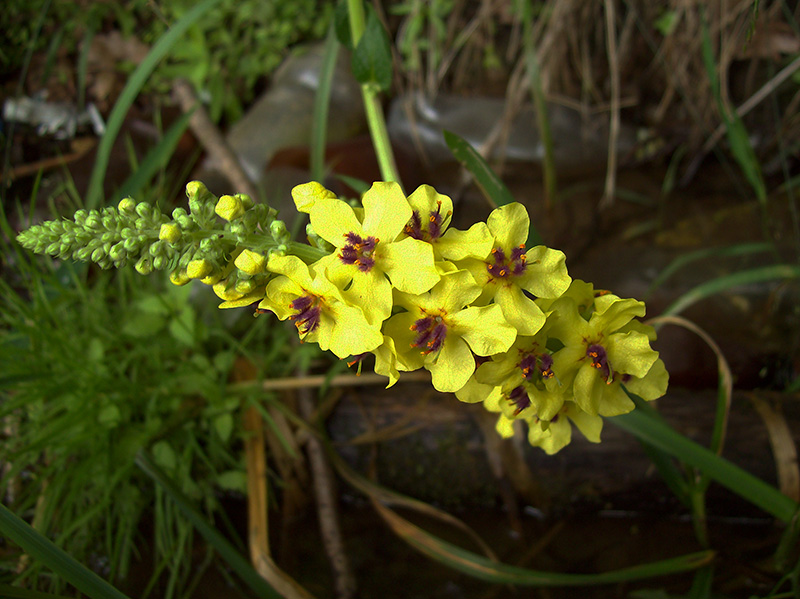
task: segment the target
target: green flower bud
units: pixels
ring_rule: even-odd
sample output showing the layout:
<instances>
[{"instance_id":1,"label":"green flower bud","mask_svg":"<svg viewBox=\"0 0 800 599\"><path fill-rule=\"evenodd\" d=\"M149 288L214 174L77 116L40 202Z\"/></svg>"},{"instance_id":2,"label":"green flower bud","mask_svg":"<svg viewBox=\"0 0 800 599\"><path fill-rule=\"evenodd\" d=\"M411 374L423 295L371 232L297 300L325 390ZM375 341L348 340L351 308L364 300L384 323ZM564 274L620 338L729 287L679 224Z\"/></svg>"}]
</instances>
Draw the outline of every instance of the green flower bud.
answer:
<instances>
[{"instance_id":1,"label":"green flower bud","mask_svg":"<svg viewBox=\"0 0 800 599\"><path fill-rule=\"evenodd\" d=\"M136 263L135 268L138 273L143 275L147 275L151 273L153 269L152 260L150 257L143 257Z\"/></svg>"},{"instance_id":2,"label":"green flower bud","mask_svg":"<svg viewBox=\"0 0 800 599\"><path fill-rule=\"evenodd\" d=\"M237 193L239 194L235 194L235 197L239 198L244 206L245 210L249 210L254 206L254 202L250 196L242 193Z\"/></svg>"},{"instance_id":3,"label":"green flower bud","mask_svg":"<svg viewBox=\"0 0 800 599\"><path fill-rule=\"evenodd\" d=\"M198 260L192 260L186 268L187 276L192 279L201 279L206 277L211 274L214 269L213 265L210 261L203 259Z\"/></svg>"},{"instance_id":4,"label":"green flower bud","mask_svg":"<svg viewBox=\"0 0 800 599\"><path fill-rule=\"evenodd\" d=\"M136 205L135 210L136 214L140 217L146 219L150 218L153 213L153 209L147 202L141 202Z\"/></svg>"},{"instance_id":5,"label":"green flower bud","mask_svg":"<svg viewBox=\"0 0 800 599\"><path fill-rule=\"evenodd\" d=\"M124 242L119 242L111 247L108 254L109 258L115 261L121 261L127 257L127 253L124 248Z\"/></svg>"},{"instance_id":6,"label":"green flower bud","mask_svg":"<svg viewBox=\"0 0 800 599\"><path fill-rule=\"evenodd\" d=\"M90 211L84 222L84 227L88 229L97 229L101 227L101 220L98 214L94 211ZM57 222L56 220L52 222Z\"/></svg>"},{"instance_id":7,"label":"green flower bud","mask_svg":"<svg viewBox=\"0 0 800 599\"><path fill-rule=\"evenodd\" d=\"M172 244L177 243L181 237L181 228L174 222L172 223L166 223L161 225L159 232L159 239L164 240Z\"/></svg>"},{"instance_id":8,"label":"green flower bud","mask_svg":"<svg viewBox=\"0 0 800 599\"><path fill-rule=\"evenodd\" d=\"M82 225L87 217L88 213L85 209L80 209L76 211L73 217L74 222L78 225Z\"/></svg>"},{"instance_id":9,"label":"green flower bud","mask_svg":"<svg viewBox=\"0 0 800 599\"><path fill-rule=\"evenodd\" d=\"M276 247L271 248L268 252L268 256L273 256L284 257L287 253L287 248L284 244Z\"/></svg>"},{"instance_id":10,"label":"green flower bud","mask_svg":"<svg viewBox=\"0 0 800 599\"><path fill-rule=\"evenodd\" d=\"M180 207L178 207L173 210L172 215L173 220L177 220L181 218L185 217L189 214L187 212L184 208Z\"/></svg>"},{"instance_id":11,"label":"green flower bud","mask_svg":"<svg viewBox=\"0 0 800 599\"><path fill-rule=\"evenodd\" d=\"M106 253L102 247L98 247L92 252L91 257L91 261L99 263L106 255Z\"/></svg>"},{"instance_id":12,"label":"green flower bud","mask_svg":"<svg viewBox=\"0 0 800 599\"><path fill-rule=\"evenodd\" d=\"M154 258L153 262L153 266L155 270L163 270L169 265L169 260L167 256L163 255L159 255Z\"/></svg>"},{"instance_id":13,"label":"green flower bud","mask_svg":"<svg viewBox=\"0 0 800 599\"><path fill-rule=\"evenodd\" d=\"M245 249L236 259L234 263L239 270L249 275L256 275L266 272L266 257L249 249Z\"/></svg>"},{"instance_id":14,"label":"green flower bud","mask_svg":"<svg viewBox=\"0 0 800 599\"><path fill-rule=\"evenodd\" d=\"M204 184L200 181L191 181L185 186L186 194L189 200L196 200L203 202L213 196Z\"/></svg>"},{"instance_id":15,"label":"green flower bud","mask_svg":"<svg viewBox=\"0 0 800 599\"><path fill-rule=\"evenodd\" d=\"M136 202L132 198L128 197L123 199L119 202L117 207L120 213L127 214L133 214L136 208Z\"/></svg>"},{"instance_id":16,"label":"green flower bud","mask_svg":"<svg viewBox=\"0 0 800 599\"><path fill-rule=\"evenodd\" d=\"M290 239L290 235L283 220L275 220L270 223L270 231L271 235L276 242L280 244L283 243L287 243Z\"/></svg>"},{"instance_id":17,"label":"green flower bud","mask_svg":"<svg viewBox=\"0 0 800 599\"><path fill-rule=\"evenodd\" d=\"M216 214L225 220L230 221L240 218L245 212L245 208L244 203L240 195L235 196L223 195L219 199L216 205L215 210Z\"/></svg>"},{"instance_id":18,"label":"green flower bud","mask_svg":"<svg viewBox=\"0 0 800 599\"><path fill-rule=\"evenodd\" d=\"M87 247L82 247L78 249L73 253L73 258L77 260L84 261L88 261L91 256L91 250Z\"/></svg>"},{"instance_id":19,"label":"green flower bud","mask_svg":"<svg viewBox=\"0 0 800 599\"><path fill-rule=\"evenodd\" d=\"M242 238L248 234L248 230L244 223L240 222L236 222L230 224L229 228L230 232L238 238Z\"/></svg>"}]
</instances>

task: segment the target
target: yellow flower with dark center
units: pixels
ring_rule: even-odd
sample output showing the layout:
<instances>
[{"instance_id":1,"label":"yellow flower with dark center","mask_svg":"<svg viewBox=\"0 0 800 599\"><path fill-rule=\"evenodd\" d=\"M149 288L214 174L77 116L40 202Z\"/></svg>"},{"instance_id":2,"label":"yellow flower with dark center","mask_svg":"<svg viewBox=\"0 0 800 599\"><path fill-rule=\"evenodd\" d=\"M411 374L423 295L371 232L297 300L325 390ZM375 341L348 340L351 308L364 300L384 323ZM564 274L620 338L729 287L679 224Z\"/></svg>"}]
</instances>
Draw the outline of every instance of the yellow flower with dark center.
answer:
<instances>
[{"instance_id":1,"label":"yellow flower with dark center","mask_svg":"<svg viewBox=\"0 0 800 599\"><path fill-rule=\"evenodd\" d=\"M512 345L517 331L505 321L499 306L469 306L482 292L466 270L444 274L430 292L416 295L396 293L396 304L407 310L391 317L384 326L384 334L394 339L398 358L397 370L414 370L423 366L431 372L434 387L441 392L455 392L463 387L475 371L476 365L473 355L486 356L504 352Z\"/></svg>"},{"instance_id":2,"label":"yellow flower with dark center","mask_svg":"<svg viewBox=\"0 0 800 599\"><path fill-rule=\"evenodd\" d=\"M274 256L269 257L268 270L279 275L267 284L266 295L259 305L259 309L272 311L280 320L290 319L294 322L301 339L318 343L323 350L330 350L340 359L374 350L384 342L378 327L370 325L359 308L346 304L339 290L317 271L294 256Z\"/></svg>"},{"instance_id":3,"label":"yellow flower with dark center","mask_svg":"<svg viewBox=\"0 0 800 599\"><path fill-rule=\"evenodd\" d=\"M339 199L321 198L314 202L310 209L311 224L316 234L336 247L336 252L318 262L329 280L340 289L347 302L361 308L370 323L379 325L390 316L392 307L392 289L411 294L423 293L431 289L440 279L434 263L433 249L429 243L401 235L411 217L412 210L397 183L378 183L374 184L363 196L364 216L362 222L351 207Z\"/></svg>"},{"instance_id":4,"label":"yellow flower with dark center","mask_svg":"<svg viewBox=\"0 0 800 599\"><path fill-rule=\"evenodd\" d=\"M520 203L511 203L493 211L486 222L494 239L493 248L480 260L470 259L462 261L463 266L469 269L476 281L484 289L479 301L486 302L493 301L501 307L505 317L518 331L520 335L535 335L544 324L545 315L530 296L537 298L557 298L569 287L570 281L563 252L542 246L537 246L526 251L525 246L530 223L526 209Z\"/></svg>"}]
</instances>

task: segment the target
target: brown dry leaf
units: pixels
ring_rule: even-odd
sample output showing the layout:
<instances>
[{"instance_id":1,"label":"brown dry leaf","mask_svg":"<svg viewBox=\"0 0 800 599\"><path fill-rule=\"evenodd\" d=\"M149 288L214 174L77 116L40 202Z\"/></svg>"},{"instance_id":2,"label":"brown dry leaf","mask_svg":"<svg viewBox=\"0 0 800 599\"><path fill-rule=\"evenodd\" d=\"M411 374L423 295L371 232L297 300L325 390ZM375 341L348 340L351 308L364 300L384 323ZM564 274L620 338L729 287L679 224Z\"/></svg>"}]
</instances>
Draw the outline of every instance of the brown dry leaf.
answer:
<instances>
[{"instance_id":1,"label":"brown dry leaf","mask_svg":"<svg viewBox=\"0 0 800 599\"><path fill-rule=\"evenodd\" d=\"M748 396L757 412L761 417L767 429L773 453L781 492L795 501L800 500L800 470L798 466L798 460L797 449L794 443L790 428L780 408L780 403L771 403L761 398L755 393L750 393Z\"/></svg>"}]
</instances>

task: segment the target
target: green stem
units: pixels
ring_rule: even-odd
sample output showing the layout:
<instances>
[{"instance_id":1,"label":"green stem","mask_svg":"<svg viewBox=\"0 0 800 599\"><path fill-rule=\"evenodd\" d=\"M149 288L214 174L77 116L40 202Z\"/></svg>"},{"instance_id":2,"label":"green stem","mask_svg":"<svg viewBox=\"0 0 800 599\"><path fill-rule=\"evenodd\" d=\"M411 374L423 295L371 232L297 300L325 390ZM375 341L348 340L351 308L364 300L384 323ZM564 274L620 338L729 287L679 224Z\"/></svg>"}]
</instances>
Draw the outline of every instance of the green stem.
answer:
<instances>
[{"instance_id":1,"label":"green stem","mask_svg":"<svg viewBox=\"0 0 800 599\"><path fill-rule=\"evenodd\" d=\"M369 129L381 173L382 180L396 182L402 186L390 142L382 107L378 96L378 92L372 84L361 84L361 91ZM363 0L348 0L348 14L353 47L356 47L364 32L366 21Z\"/></svg>"}]
</instances>

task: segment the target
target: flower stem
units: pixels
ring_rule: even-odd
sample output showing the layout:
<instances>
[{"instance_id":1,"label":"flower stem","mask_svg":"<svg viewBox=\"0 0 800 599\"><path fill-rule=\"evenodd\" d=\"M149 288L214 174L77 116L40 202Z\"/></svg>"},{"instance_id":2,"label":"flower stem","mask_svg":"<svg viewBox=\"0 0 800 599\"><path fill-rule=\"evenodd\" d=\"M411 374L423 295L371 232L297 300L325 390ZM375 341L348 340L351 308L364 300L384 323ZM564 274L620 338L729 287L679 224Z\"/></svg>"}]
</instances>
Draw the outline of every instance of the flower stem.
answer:
<instances>
[{"instance_id":1,"label":"flower stem","mask_svg":"<svg viewBox=\"0 0 800 599\"><path fill-rule=\"evenodd\" d=\"M370 133L381 173L382 180L396 182L402 186L390 143L384 115L378 95L378 90L374 84L367 83L361 85L361 91ZM354 49L364 33L366 21L363 0L348 0L348 10L350 29Z\"/></svg>"}]
</instances>

